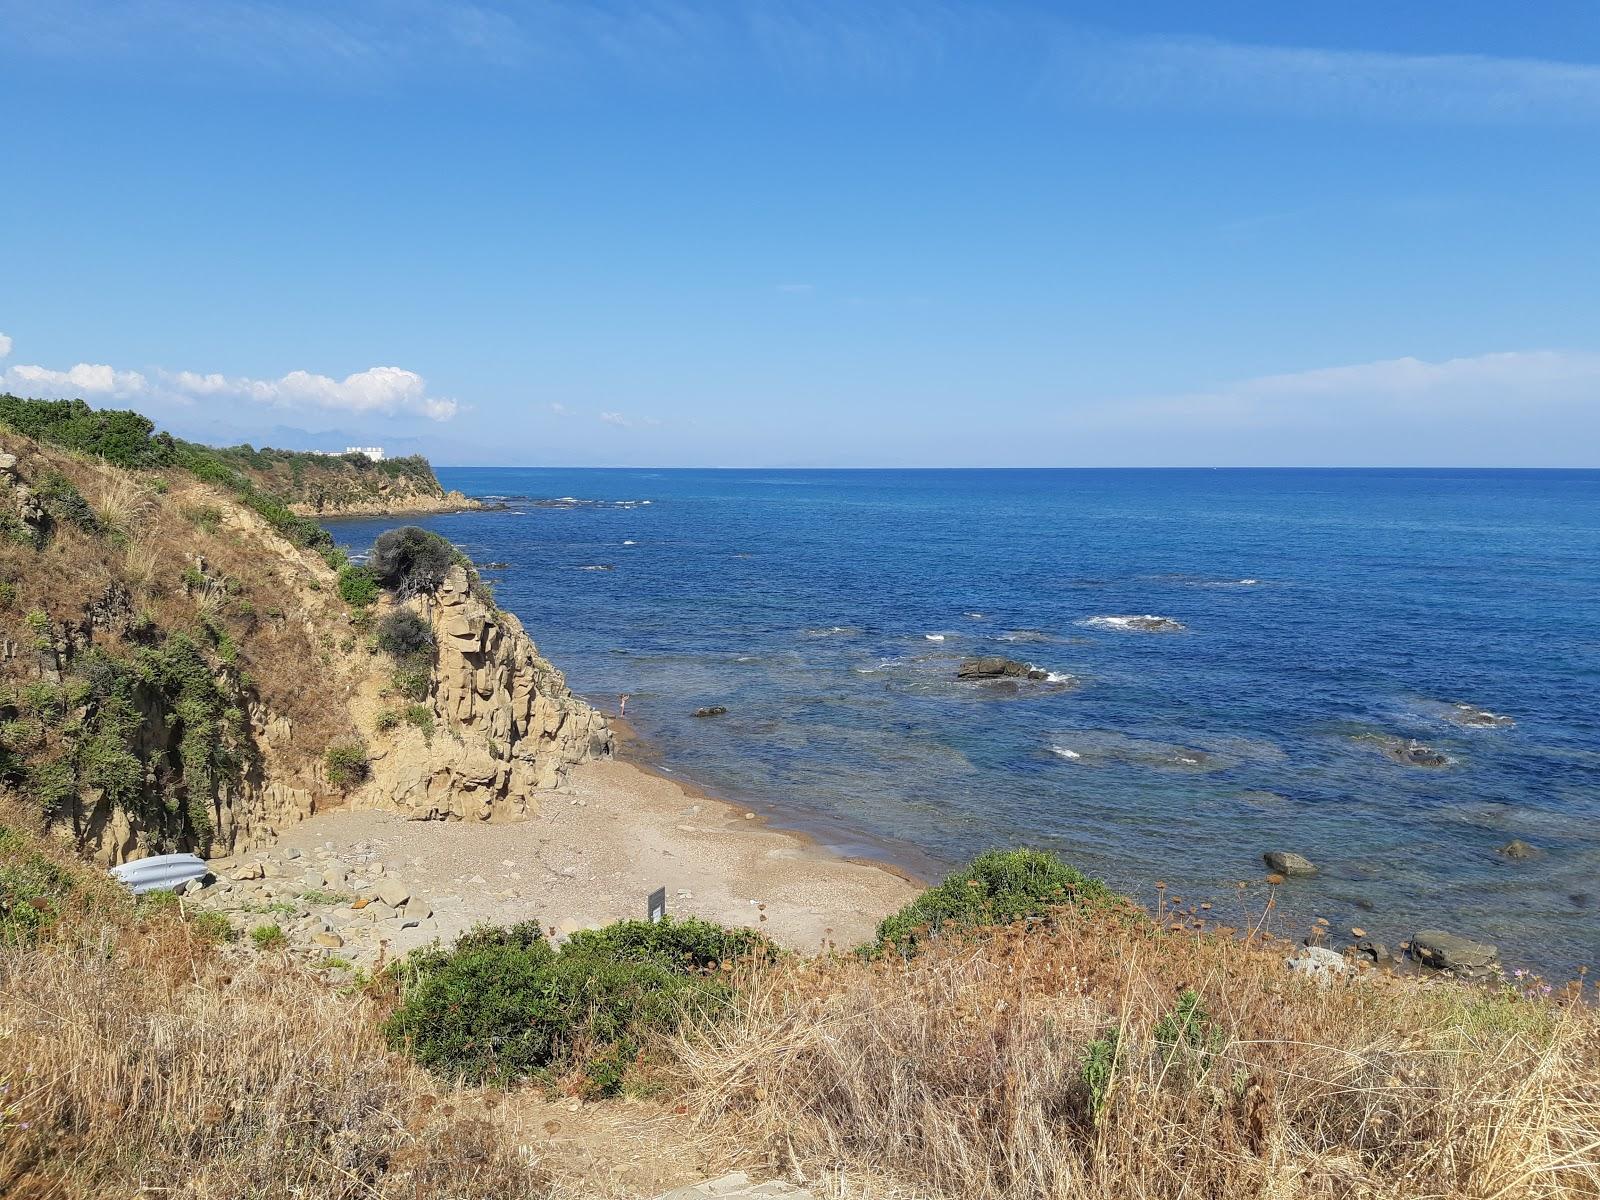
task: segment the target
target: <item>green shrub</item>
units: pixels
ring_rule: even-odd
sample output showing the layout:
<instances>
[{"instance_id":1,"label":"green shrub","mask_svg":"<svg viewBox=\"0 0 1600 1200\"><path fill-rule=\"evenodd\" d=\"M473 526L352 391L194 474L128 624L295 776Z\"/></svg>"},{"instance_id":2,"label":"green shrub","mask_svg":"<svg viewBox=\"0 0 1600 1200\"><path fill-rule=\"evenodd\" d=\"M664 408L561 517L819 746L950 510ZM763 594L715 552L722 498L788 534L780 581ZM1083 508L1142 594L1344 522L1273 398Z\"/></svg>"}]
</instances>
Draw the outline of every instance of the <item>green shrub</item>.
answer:
<instances>
[{"instance_id":1,"label":"green shrub","mask_svg":"<svg viewBox=\"0 0 1600 1200\"><path fill-rule=\"evenodd\" d=\"M405 526L387 531L378 537L369 556L369 566L377 581L402 599L437 589L449 569L460 557L454 546L441 536L416 526Z\"/></svg>"},{"instance_id":2,"label":"green shrub","mask_svg":"<svg viewBox=\"0 0 1600 1200\"><path fill-rule=\"evenodd\" d=\"M366 745L357 739L347 739L330 745L324 753L324 760L330 782L335 786L344 789L364 781L370 772L370 762Z\"/></svg>"},{"instance_id":3,"label":"green shrub","mask_svg":"<svg viewBox=\"0 0 1600 1200\"><path fill-rule=\"evenodd\" d=\"M432 630L426 621L408 609L399 609L387 615L380 621L376 638L377 648L403 663L431 662L435 646Z\"/></svg>"},{"instance_id":4,"label":"green shrub","mask_svg":"<svg viewBox=\"0 0 1600 1200\"><path fill-rule=\"evenodd\" d=\"M872 951L879 952L892 945L903 954L912 954L924 940L952 932L967 933L1032 918L1045 918L1066 907L1106 907L1118 899L1104 884L1061 862L1054 854L1025 849L1012 851L991 851L979 856L967 869L947 878L940 886L929 890L879 925Z\"/></svg>"},{"instance_id":5,"label":"green shrub","mask_svg":"<svg viewBox=\"0 0 1600 1200\"><path fill-rule=\"evenodd\" d=\"M1169 1066L1182 1068L1195 1077L1204 1073L1222 1048L1226 1036L1203 1007L1199 996L1193 989L1185 988L1180 992L1174 1009L1162 1017L1153 1030L1153 1037Z\"/></svg>"},{"instance_id":6,"label":"green shrub","mask_svg":"<svg viewBox=\"0 0 1600 1200\"><path fill-rule=\"evenodd\" d=\"M421 730L425 737L430 741L435 729L435 717L432 707L424 703L414 703L407 706L404 713L404 718L407 723Z\"/></svg>"},{"instance_id":7,"label":"green shrub","mask_svg":"<svg viewBox=\"0 0 1600 1200\"><path fill-rule=\"evenodd\" d=\"M1120 1034L1117 1028L1109 1028L1103 1035L1086 1046L1080 1072L1080 1076L1088 1095L1091 1116L1097 1121L1108 1102L1120 1051Z\"/></svg>"},{"instance_id":8,"label":"green shrub","mask_svg":"<svg viewBox=\"0 0 1600 1200\"><path fill-rule=\"evenodd\" d=\"M257 925L252 928L249 935L252 942L258 950L267 951L279 949L287 944L287 938L282 929L275 923Z\"/></svg>"},{"instance_id":9,"label":"green shrub","mask_svg":"<svg viewBox=\"0 0 1600 1200\"><path fill-rule=\"evenodd\" d=\"M0 582L0 608L9 609L13 607L17 598L17 590L15 584L9 581Z\"/></svg>"},{"instance_id":10,"label":"green shrub","mask_svg":"<svg viewBox=\"0 0 1600 1200\"><path fill-rule=\"evenodd\" d=\"M207 941L218 943L229 943L237 940L239 935L238 931L227 917L221 913L205 910L200 910L192 913L189 918L189 925L196 935Z\"/></svg>"},{"instance_id":11,"label":"green shrub","mask_svg":"<svg viewBox=\"0 0 1600 1200\"><path fill-rule=\"evenodd\" d=\"M63 475L58 472L52 472L38 485L37 496L51 517L58 521L63 521L89 533L101 532L100 520L79 490Z\"/></svg>"},{"instance_id":12,"label":"green shrub","mask_svg":"<svg viewBox=\"0 0 1600 1200\"><path fill-rule=\"evenodd\" d=\"M754 932L726 930L692 919L655 925L634 921L575 936L558 952L552 950L533 921L506 929L480 929L464 937L451 952L432 947L407 958L402 973L410 978L402 1002L384 1027L391 1042L443 1077L474 1082L506 1083L576 1068L583 1072L585 1093L604 1096L618 1092L648 1033L671 1030L688 1017L714 1014L732 994L721 976L708 971L714 963L739 952L771 955L771 945Z\"/></svg>"},{"instance_id":13,"label":"green shrub","mask_svg":"<svg viewBox=\"0 0 1600 1200\"><path fill-rule=\"evenodd\" d=\"M0 824L0 943L11 944L31 941L53 924L62 911L63 903L74 890L73 880L65 869L36 851L24 837L9 827Z\"/></svg>"},{"instance_id":14,"label":"green shrub","mask_svg":"<svg viewBox=\"0 0 1600 1200\"><path fill-rule=\"evenodd\" d=\"M401 665L394 671L391 681L392 690L400 697L413 702L422 702L430 696L432 689L432 665L424 664Z\"/></svg>"},{"instance_id":15,"label":"green shrub","mask_svg":"<svg viewBox=\"0 0 1600 1200\"><path fill-rule=\"evenodd\" d=\"M209 533L214 533L220 526L222 518L222 513L219 507L208 505L203 505L186 509L185 514L197 528Z\"/></svg>"},{"instance_id":16,"label":"green shrub","mask_svg":"<svg viewBox=\"0 0 1600 1200\"><path fill-rule=\"evenodd\" d=\"M382 733L390 732L401 724L402 719L399 713L390 708L385 708L378 713L374 719L375 732Z\"/></svg>"},{"instance_id":17,"label":"green shrub","mask_svg":"<svg viewBox=\"0 0 1600 1200\"><path fill-rule=\"evenodd\" d=\"M380 588L376 579L368 568L346 564L339 569L338 582L338 592L342 600L354 608L365 608L375 603L380 593Z\"/></svg>"}]
</instances>

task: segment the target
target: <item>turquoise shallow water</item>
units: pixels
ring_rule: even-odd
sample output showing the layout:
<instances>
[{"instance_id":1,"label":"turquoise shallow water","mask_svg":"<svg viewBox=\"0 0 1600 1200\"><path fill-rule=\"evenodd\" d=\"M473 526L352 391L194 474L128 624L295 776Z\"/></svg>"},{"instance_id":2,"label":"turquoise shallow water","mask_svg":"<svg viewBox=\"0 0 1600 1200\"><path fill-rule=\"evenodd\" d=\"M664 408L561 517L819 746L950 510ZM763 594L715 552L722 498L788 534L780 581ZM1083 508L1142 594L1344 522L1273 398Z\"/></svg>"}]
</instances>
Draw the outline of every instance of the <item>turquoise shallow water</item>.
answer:
<instances>
[{"instance_id":1,"label":"turquoise shallow water","mask_svg":"<svg viewBox=\"0 0 1600 1200\"><path fill-rule=\"evenodd\" d=\"M1159 877L1191 899L1230 896L1232 880L1260 876L1263 849L1295 848L1322 865L1321 876L1282 889L1293 919L1360 925L1393 942L1428 924L1498 940L1508 961L1560 972L1600 956L1600 472L1425 471L708 471L456 469L439 472L447 486L508 500L509 510L423 519L481 561L510 564L486 575L577 689L610 708L627 691L629 715L669 767L854 851L872 849L932 875L990 845L1039 844L1142 896ZM1071 680L1005 689L954 680L961 657L1004 653ZM1383 752L1389 738L1418 739L1449 758L1441 769L1400 764ZM1453 719L1457 701L1514 718L1513 726L1466 728ZM1174 618L1183 632L1140 633L1101 618L1150 614ZM333 523L339 540L360 549L392 521ZM1495 851L1514 837L1539 847L1537 858L1513 864ZM708 703L731 709L712 721L689 715Z\"/></svg>"}]
</instances>

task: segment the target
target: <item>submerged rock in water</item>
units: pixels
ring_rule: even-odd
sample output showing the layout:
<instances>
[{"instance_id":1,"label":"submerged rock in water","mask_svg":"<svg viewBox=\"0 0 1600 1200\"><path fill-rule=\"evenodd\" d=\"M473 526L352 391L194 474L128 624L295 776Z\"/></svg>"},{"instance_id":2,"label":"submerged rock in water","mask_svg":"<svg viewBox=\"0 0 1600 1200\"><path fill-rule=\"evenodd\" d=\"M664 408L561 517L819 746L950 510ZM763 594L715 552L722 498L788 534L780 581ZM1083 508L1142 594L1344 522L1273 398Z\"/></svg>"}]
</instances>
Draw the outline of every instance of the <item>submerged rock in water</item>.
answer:
<instances>
[{"instance_id":1,"label":"submerged rock in water","mask_svg":"<svg viewBox=\"0 0 1600 1200\"><path fill-rule=\"evenodd\" d=\"M1452 761L1446 754L1416 739L1407 739L1391 735L1375 734L1363 734L1356 737L1356 741L1374 744L1392 761L1404 765L1431 768L1441 768L1450 765Z\"/></svg>"},{"instance_id":2,"label":"submerged rock in water","mask_svg":"<svg viewBox=\"0 0 1600 1200\"><path fill-rule=\"evenodd\" d=\"M1493 712L1483 708L1462 702L1456 702L1445 715L1450 720L1467 728L1503 728L1516 726L1515 720L1511 717Z\"/></svg>"},{"instance_id":3,"label":"submerged rock in water","mask_svg":"<svg viewBox=\"0 0 1600 1200\"><path fill-rule=\"evenodd\" d=\"M1540 852L1537 848L1519 839L1514 840L1499 848L1498 853L1509 859L1522 860L1533 857Z\"/></svg>"},{"instance_id":4,"label":"submerged rock in water","mask_svg":"<svg viewBox=\"0 0 1600 1200\"><path fill-rule=\"evenodd\" d=\"M1148 614L1144 615L1100 616L1088 619L1084 624L1099 628L1159 633L1183 632L1187 628L1180 622L1170 617Z\"/></svg>"},{"instance_id":5,"label":"submerged rock in water","mask_svg":"<svg viewBox=\"0 0 1600 1200\"><path fill-rule=\"evenodd\" d=\"M1462 936L1439 930L1423 930L1413 935L1409 947L1410 957L1429 968L1450 972L1468 978L1489 974L1498 967L1498 950L1494 944L1477 942Z\"/></svg>"},{"instance_id":6,"label":"submerged rock in water","mask_svg":"<svg viewBox=\"0 0 1600 1200\"><path fill-rule=\"evenodd\" d=\"M691 714L695 717L700 718L709 718L724 715L729 711L727 707L722 705L712 705L697 709Z\"/></svg>"},{"instance_id":7,"label":"submerged rock in water","mask_svg":"<svg viewBox=\"0 0 1600 1200\"><path fill-rule=\"evenodd\" d=\"M998 656L988 656L963 660L958 668L957 678L962 680L1025 679L1040 681L1048 679L1048 672L1023 662Z\"/></svg>"},{"instance_id":8,"label":"submerged rock in water","mask_svg":"<svg viewBox=\"0 0 1600 1200\"><path fill-rule=\"evenodd\" d=\"M1295 852L1279 851L1271 851L1263 854L1263 860L1272 872L1286 876L1307 877L1318 874L1318 868L1310 860Z\"/></svg>"}]
</instances>

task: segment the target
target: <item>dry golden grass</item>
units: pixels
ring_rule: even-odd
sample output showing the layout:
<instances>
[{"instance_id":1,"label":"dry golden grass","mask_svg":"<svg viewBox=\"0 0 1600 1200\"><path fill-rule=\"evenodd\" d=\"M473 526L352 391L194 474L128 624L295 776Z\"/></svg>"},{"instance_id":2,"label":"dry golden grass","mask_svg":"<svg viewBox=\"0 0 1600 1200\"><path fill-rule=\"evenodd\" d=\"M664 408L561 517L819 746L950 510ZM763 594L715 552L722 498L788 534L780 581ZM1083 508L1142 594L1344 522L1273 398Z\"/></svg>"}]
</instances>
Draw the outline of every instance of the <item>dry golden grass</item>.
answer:
<instances>
[{"instance_id":1,"label":"dry golden grass","mask_svg":"<svg viewBox=\"0 0 1600 1200\"><path fill-rule=\"evenodd\" d=\"M702 1128L728 1145L809 1176L880 1180L886 1195L1107 1200L1191 1197L1396 1197L1550 1198L1600 1196L1600 1018L1590 1006L1529 999L1515 993L1372 975L1324 988L1285 972L1282 953L1219 935L1179 933L1086 917L1050 930L1006 930L979 944L946 944L909 962L795 961L750 982L731 1021L692 1032L677 1046L680 1076ZM1196 992L1210 1020L1189 1037L1163 1043L1156 1032L1186 987ZM1084 1066L1098 1041L1109 1065L1099 1104L1093 1099Z\"/></svg>"},{"instance_id":2,"label":"dry golden grass","mask_svg":"<svg viewBox=\"0 0 1600 1200\"><path fill-rule=\"evenodd\" d=\"M271 962L244 950L228 955L199 940L183 921L168 916L131 931L106 924L95 941L0 949L0 1071L9 1086L0 1123L0 1195L22 1198L152 1195L483 1200L548 1196L546 1179L529 1153L521 1150L482 1096L450 1093L386 1048L362 999L338 993L305 969Z\"/></svg>"}]
</instances>

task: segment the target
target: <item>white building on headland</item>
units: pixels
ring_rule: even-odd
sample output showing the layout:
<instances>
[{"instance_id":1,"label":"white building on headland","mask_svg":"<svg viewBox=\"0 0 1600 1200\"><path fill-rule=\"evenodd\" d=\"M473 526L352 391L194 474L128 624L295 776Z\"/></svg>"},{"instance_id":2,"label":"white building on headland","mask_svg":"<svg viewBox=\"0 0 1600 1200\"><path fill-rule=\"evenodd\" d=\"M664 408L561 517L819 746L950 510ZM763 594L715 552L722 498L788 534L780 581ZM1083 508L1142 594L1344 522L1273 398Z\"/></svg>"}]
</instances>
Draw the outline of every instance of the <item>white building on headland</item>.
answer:
<instances>
[{"instance_id":1,"label":"white building on headland","mask_svg":"<svg viewBox=\"0 0 1600 1200\"><path fill-rule=\"evenodd\" d=\"M385 454L382 447L366 447L354 446L345 448L344 454L362 454L376 463L384 460Z\"/></svg>"}]
</instances>

